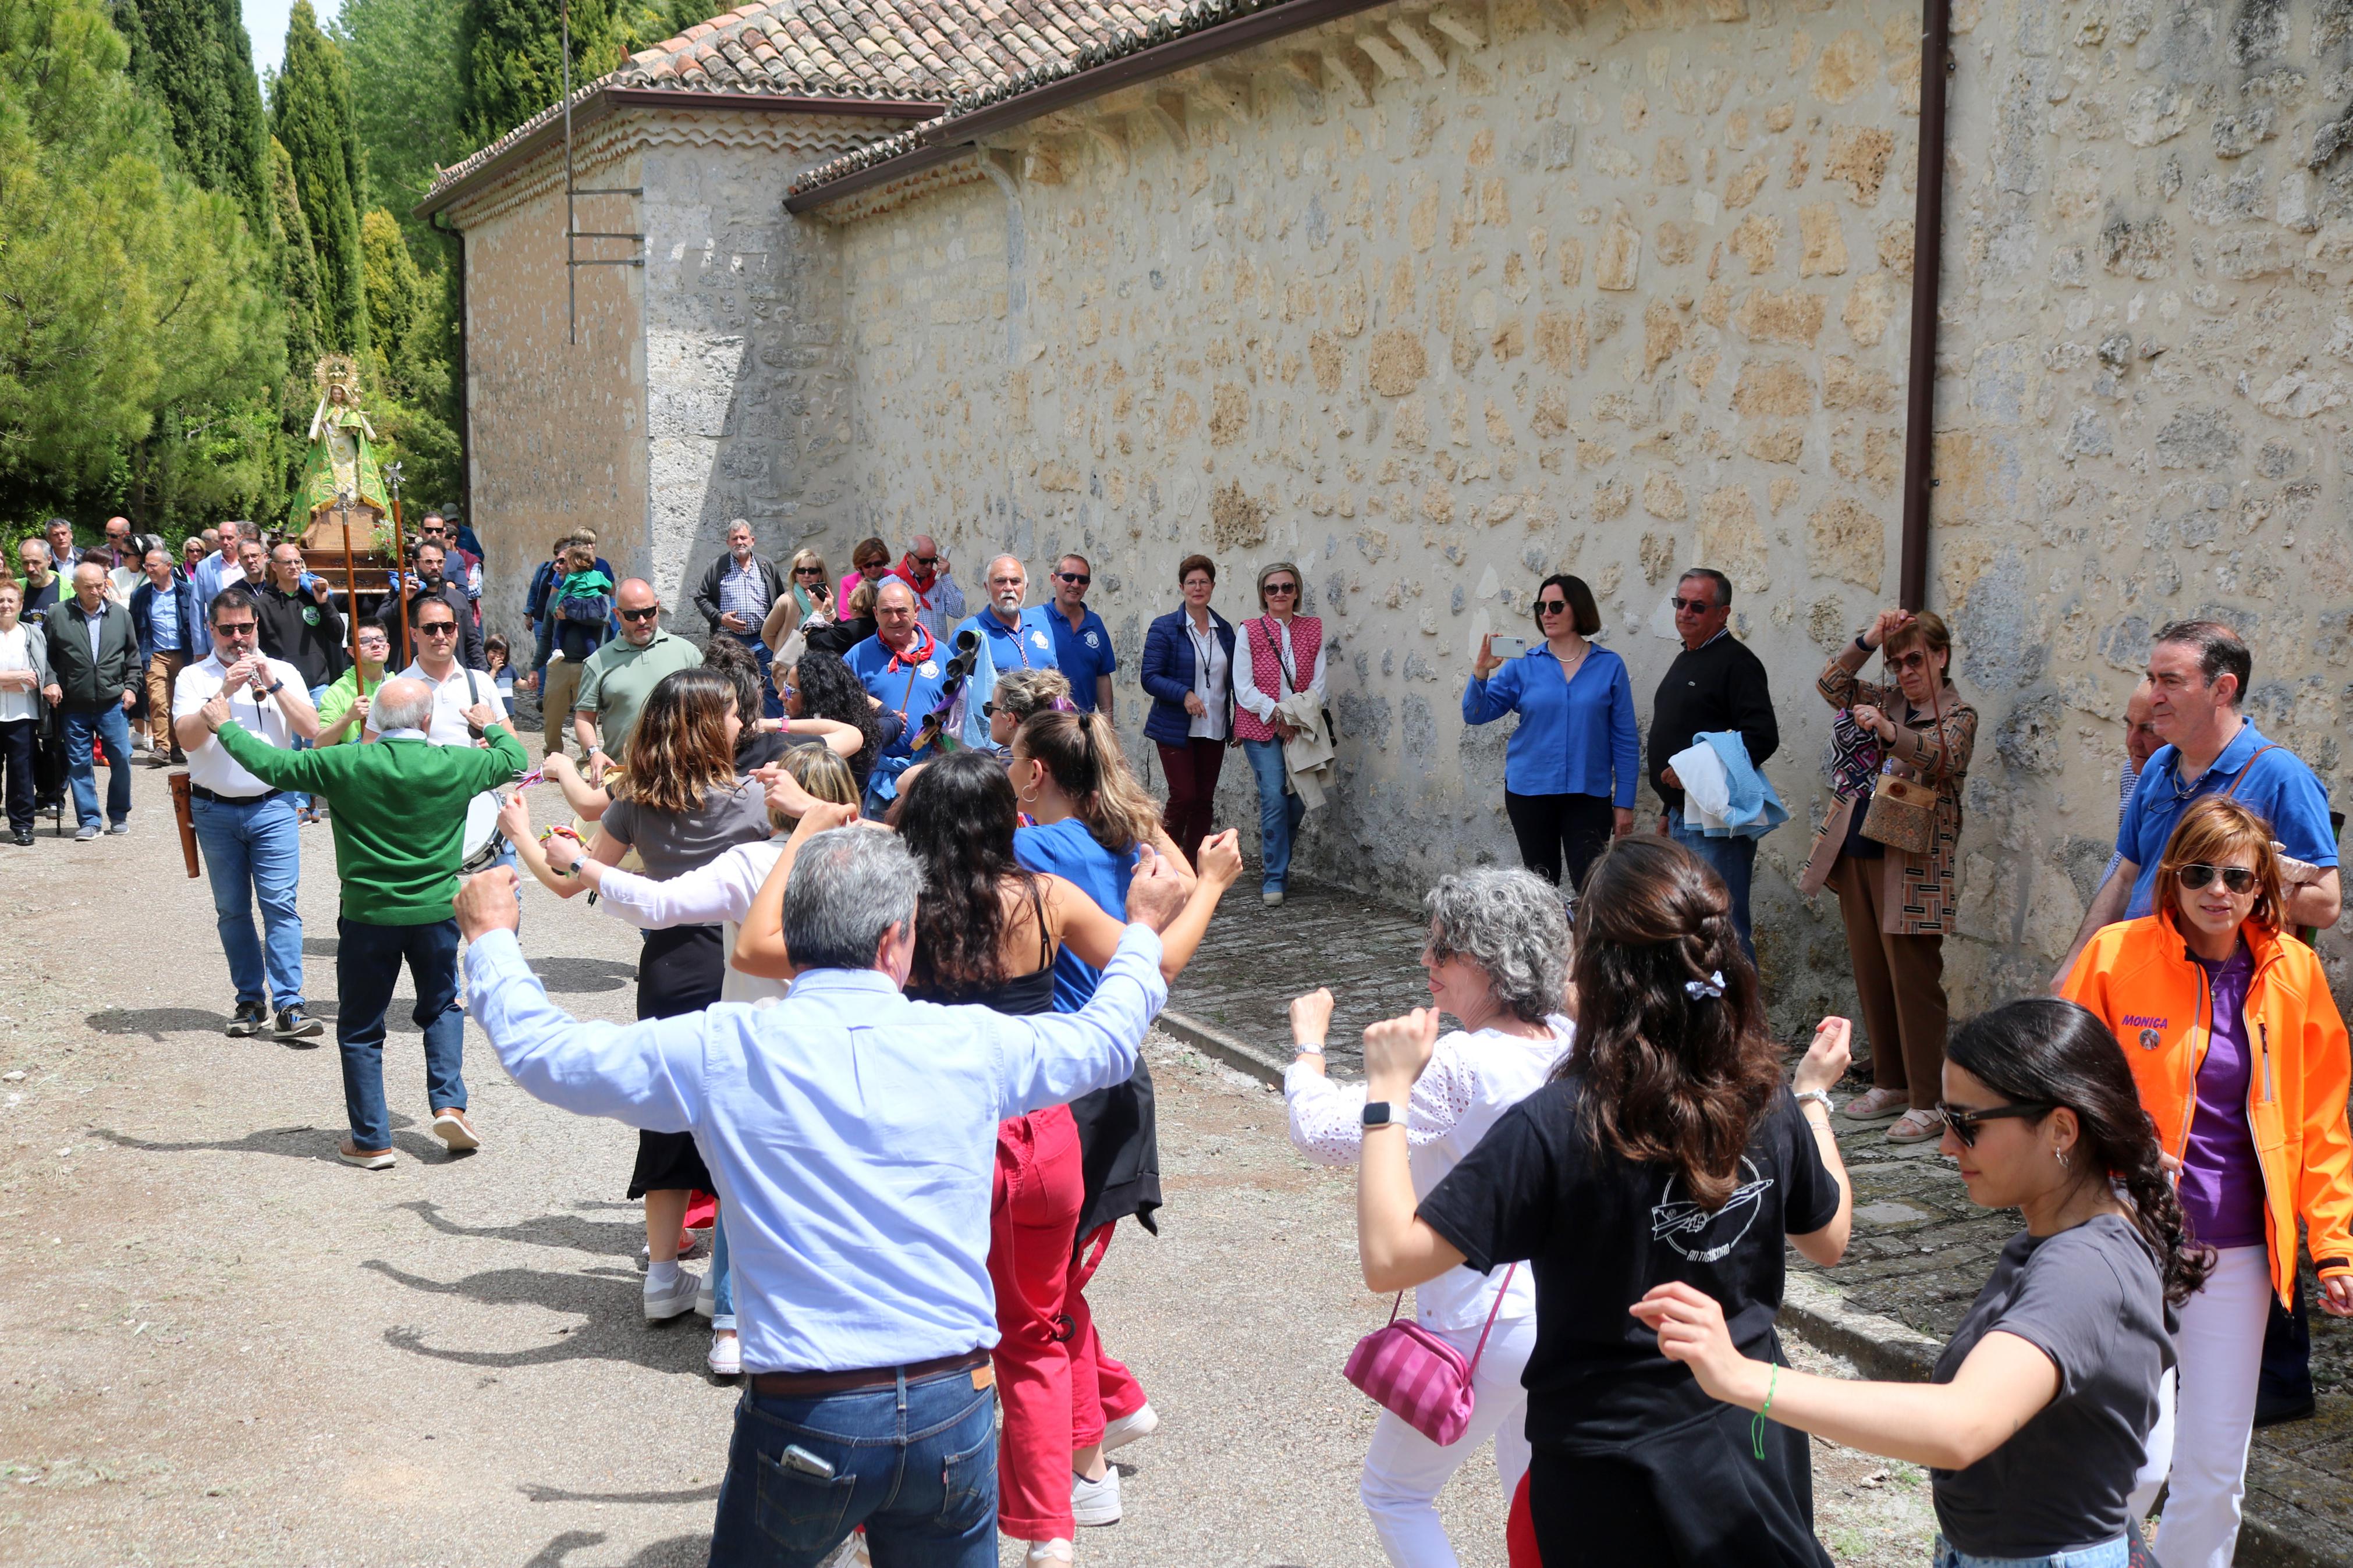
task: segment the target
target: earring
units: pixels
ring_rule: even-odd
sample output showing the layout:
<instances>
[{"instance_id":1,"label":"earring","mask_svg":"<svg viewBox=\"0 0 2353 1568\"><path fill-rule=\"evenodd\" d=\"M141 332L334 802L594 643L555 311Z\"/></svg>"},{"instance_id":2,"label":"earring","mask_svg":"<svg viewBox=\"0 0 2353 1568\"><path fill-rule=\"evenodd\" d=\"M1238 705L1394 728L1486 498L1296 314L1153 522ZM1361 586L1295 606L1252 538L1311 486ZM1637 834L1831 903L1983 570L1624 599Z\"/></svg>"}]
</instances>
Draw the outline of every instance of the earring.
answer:
<instances>
[{"instance_id":1,"label":"earring","mask_svg":"<svg viewBox=\"0 0 2353 1568\"><path fill-rule=\"evenodd\" d=\"M2057 1158L2063 1170L2070 1168L2070 1163L2066 1151L2063 1149L2055 1152Z\"/></svg>"}]
</instances>

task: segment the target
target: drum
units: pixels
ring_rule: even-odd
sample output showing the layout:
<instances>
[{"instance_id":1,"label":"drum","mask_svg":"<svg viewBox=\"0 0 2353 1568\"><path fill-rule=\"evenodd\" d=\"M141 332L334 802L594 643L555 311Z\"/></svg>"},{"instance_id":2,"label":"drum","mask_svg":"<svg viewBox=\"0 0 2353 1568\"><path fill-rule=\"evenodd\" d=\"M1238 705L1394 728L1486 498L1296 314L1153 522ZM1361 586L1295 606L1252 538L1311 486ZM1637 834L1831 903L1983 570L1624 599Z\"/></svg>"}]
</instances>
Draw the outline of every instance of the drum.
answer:
<instances>
[{"instance_id":1,"label":"drum","mask_svg":"<svg viewBox=\"0 0 2353 1568\"><path fill-rule=\"evenodd\" d=\"M498 826L498 817L502 806L502 794L491 790L476 795L469 804L462 844L460 873L470 875L489 868L510 846Z\"/></svg>"}]
</instances>

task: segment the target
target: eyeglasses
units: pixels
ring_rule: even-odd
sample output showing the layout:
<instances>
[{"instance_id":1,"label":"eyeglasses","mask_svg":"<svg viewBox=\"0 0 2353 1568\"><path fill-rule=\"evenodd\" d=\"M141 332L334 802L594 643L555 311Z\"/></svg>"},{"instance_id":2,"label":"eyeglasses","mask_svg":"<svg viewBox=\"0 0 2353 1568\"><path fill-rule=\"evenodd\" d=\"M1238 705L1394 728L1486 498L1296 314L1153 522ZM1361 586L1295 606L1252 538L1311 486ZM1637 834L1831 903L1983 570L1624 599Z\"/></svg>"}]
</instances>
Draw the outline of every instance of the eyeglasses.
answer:
<instances>
[{"instance_id":1,"label":"eyeglasses","mask_svg":"<svg viewBox=\"0 0 2353 1568\"><path fill-rule=\"evenodd\" d=\"M1091 585L1091 574L1062 572L1056 574L1059 580L1066 584L1077 585Z\"/></svg>"},{"instance_id":2,"label":"eyeglasses","mask_svg":"<svg viewBox=\"0 0 2353 1568\"><path fill-rule=\"evenodd\" d=\"M652 619L659 615L659 605L654 605L638 609L621 608L617 612L624 622L637 623Z\"/></svg>"},{"instance_id":3,"label":"eyeglasses","mask_svg":"<svg viewBox=\"0 0 2353 1568\"><path fill-rule=\"evenodd\" d=\"M1900 672L1926 668L1928 655L1924 650L1915 650L1910 653L1900 656L1883 656L1883 661L1888 668Z\"/></svg>"},{"instance_id":4,"label":"eyeglasses","mask_svg":"<svg viewBox=\"0 0 2353 1568\"><path fill-rule=\"evenodd\" d=\"M255 635L258 623L251 621L242 623L215 624L211 631L216 637L237 637Z\"/></svg>"},{"instance_id":5,"label":"eyeglasses","mask_svg":"<svg viewBox=\"0 0 2353 1568\"><path fill-rule=\"evenodd\" d=\"M429 625L418 624L417 630L421 636L431 637L452 636L456 634L457 628L454 621Z\"/></svg>"},{"instance_id":6,"label":"eyeglasses","mask_svg":"<svg viewBox=\"0 0 2353 1568\"><path fill-rule=\"evenodd\" d=\"M931 555L915 555L911 558L916 564L927 567L936 564L938 558L936 554Z\"/></svg>"},{"instance_id":7,"label":"eyeglasses","mask_svg":"<svg viewBox=\"0 0 2353 1568\"><path fill-rule=\"evenodd\" d=\"M2219 876L2227 890L2232 894L2244 895L2254 891L2258 879L2255 870L2242 867L2218 867L2204 863L2189 863L2174 867L2175 876L2185 889L2195 890L2206 888Z\"/></svg>"},{"instance_id":8,"label":"eyeglasses","mask_svg":"<svg viewBox=\"0 0 2353 1568\"><path fill-rule=\"evenodd\" d=\"M1269 597L1277 595L1289 596L1295 595L1299 591L1296 583L1271 583L1265 585L1264 592Z\"/></svg>"},{"instance_id":9,"label":"eyeglasses","mask_svg":"<svg viewBox=\"0 0 2353 1568\"><path fill-rule=\"evenodd\" d=\"M993 718L998 710L997 704L992 700L984 701L982 712L985 718Z\"/></svg>"},{"instance_id":10,"label":"eyeglasses","mask_svg":"<svg viewBox=\"0 0 2353 1568\"><path fill-rule=\"evenodd\" d=\"M2021 1102L1983 1109L1957 1107L1940 1101L1936 1108L1964 1148L1974 1148L1980 1124L1991 1120L2040 1118L2057 1107L2052 1102Z\"/></svg>"},{"instance_id":11,"label":"eyeglasses","mask_svg":"<svg viewBox=\"0 0 2353 1568\"><path fill-rule=\"evenodd\" d=\"M1569 607L1566 599L1544 599L1536 602L1535 610L1538 615L1556 615L1566 613Z\"/></svg>"},{"instance_id":12,"label":"eyeglasses","mask_svg":"<svg viewBox=\"0 0 2353 1568\"><path fill-rule=\"evenodd\" d=\"M794 571L797 575L813 575L823 576L823 568L811 565L795 566Z\"/></svg>"},{"instance_id":13,"label":"eyeglasses","mask_svg":"<svg viewBox=\"0 0 2353 1568\"><path fill-rule=\"evenodd\" d=\"M1693 598L1687 598L1677 596L1671 601L1678 611L1688 612L1695 615L1702 614L1717 607L1713 602Z\"/></svg>"}]
</instances>

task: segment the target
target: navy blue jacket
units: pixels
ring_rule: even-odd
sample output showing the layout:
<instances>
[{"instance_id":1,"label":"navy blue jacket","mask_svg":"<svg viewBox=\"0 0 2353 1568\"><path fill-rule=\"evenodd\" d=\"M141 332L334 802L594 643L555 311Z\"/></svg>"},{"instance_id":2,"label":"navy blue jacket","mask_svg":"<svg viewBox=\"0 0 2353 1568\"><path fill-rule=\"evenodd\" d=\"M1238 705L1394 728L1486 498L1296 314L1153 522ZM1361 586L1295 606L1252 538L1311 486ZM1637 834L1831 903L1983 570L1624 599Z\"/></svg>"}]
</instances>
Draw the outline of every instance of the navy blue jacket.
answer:
<instances>
[{"instance_id":1,"label":"navy blue jacket","mask_svg":"<svg viewBox=\"0 0 2353 1568\"><path fill-rule=\"evenodd\" d=\"M174 567L173 594L177 603L187 663L195 663L209 656L209 637L206 622L197 608L194 585L184 573ZM151 581L142 580L131 595L129 607L142 658L152 658L155 652L152 622L152 601L156 590Z\"/></svg>"},{"instance_id":2,"label":"navy blue jacket","mask_svg":"<svg viewBox=\"0 0 2353 1568\"><path fill-rule=\"evenodd\" d=\"M1182 746L1187 741L1192 719L1184 707L1184 699L1194 691L1196 678L1194 647L1187 627L1187 613L1181 608L1154 620L1147 633L1141 665L1141 684L1153 701L1145 729L1146 739ZM1226 699L1226 727L1229 737L1232 732L1235 633L1232 625L1212 609L1209 613L1212 626L1227 656L1229 667Z\"/></svg>"}]
</instances>

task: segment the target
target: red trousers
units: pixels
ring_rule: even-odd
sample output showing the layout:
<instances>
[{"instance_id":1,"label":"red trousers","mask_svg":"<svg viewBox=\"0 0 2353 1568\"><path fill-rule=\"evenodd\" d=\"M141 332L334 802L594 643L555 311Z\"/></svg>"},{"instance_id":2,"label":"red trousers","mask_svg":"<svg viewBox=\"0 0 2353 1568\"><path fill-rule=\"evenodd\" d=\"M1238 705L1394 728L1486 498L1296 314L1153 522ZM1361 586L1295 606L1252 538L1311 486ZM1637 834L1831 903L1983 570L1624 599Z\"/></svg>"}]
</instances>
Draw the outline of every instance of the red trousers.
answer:
<instances>
[{"instance_id":1,"label":"red trousers","mask_svg":"<svg viewBox=\"0 0 2353 1568\"><path fill-rule=\"evenodd\" d=\"M1077 1226L1083 1199L1083 1178L1078 1133L1068 1107L1055 1107L998 1124L987 1268L994 1287L1000 1339L993 1355L1002 1421L998 1461L998 1529L1008 1537L1033 1542L1075 1537L1071 1499L1073 1447L1073 1333L1068 1311Z\"/></svg>"},{"instance_id":2,"label":"red trousers","mask_svg":"<svg viewBox=\"0 0 2353 1568\"><path fill-rule=\"evenodd\" d=\"M1211 831L1215 796L1227 746L1225 742L1189 737L1184 743L1155 742L1169 792L1163 814L1164 829L1188 860L1198 862L1201 842Z\"/></svg>"},{"instance_id":3,"label":"red trousers","mask_svg":"<svg viewBox=\"0 0 2353 1568\"><path fill-rule=\"evenodd\" d=\"M1074 1449L1092 1447L1101 1441L1108 1421L1134 1415L1147 1403L1145 1393L1125 1365L1109 1356L1103 1347L1083 1293L1114 1234L1114 1225L1100 1226L1071 1261L1063 1307L1071 1324L1071 1436Z\"/></svg>"}]
</instances>

